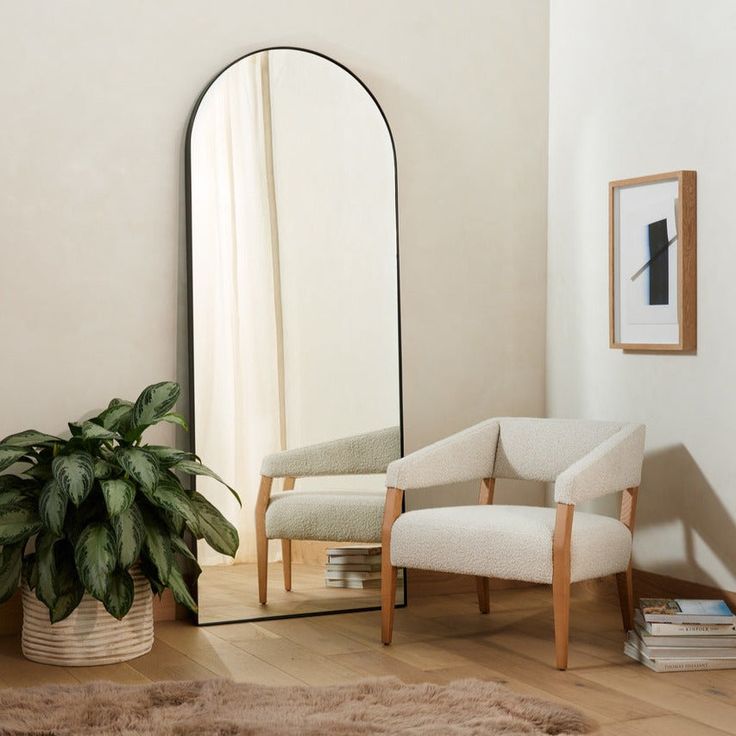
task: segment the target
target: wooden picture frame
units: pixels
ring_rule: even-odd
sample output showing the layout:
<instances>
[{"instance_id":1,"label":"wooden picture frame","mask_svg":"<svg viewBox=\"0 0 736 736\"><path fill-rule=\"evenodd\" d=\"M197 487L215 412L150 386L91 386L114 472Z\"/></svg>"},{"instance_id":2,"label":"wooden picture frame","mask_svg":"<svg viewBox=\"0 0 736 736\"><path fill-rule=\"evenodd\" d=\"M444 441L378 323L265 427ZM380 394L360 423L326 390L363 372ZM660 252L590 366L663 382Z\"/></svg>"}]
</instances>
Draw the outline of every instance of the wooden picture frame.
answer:
<instances>
[{"instance_id":1,"label":"wooden picture frame","mask_svg":"<svg viewBox=\"0 0 736 736\"><path fill-rule=\"evenodd\" d=\"M683 170L609 182L609 347L626 351L694 352L697 344L696 275L696 171Z\"/></svg>"}]
</instances>

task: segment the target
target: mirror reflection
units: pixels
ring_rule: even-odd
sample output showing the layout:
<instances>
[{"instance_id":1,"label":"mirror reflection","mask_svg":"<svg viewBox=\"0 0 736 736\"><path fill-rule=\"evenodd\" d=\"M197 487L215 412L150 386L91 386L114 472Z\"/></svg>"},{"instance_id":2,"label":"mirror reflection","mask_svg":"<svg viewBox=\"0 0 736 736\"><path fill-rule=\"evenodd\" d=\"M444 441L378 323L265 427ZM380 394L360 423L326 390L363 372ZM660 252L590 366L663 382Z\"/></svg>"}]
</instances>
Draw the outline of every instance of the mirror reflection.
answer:
<instances>
[{"instance_id":1,"label":"mirror reflection","mask_svg":"<svg viewBox=\"0 0 736 736\"><path fill-rule=\"evenodd\" d=\"M234 562L200 541L196 552L203 570L198 586L200 624L379 606L380 530L385 495L384 468L401 454L400 380L395 168L391 136L379 107L363 85L347 70L320 55L296 49L275 49L251 54L224 70L203 94L193 116L188 141L194 448L242 495L242 508L211 479L197 478L197 486L240 531L240 548ZM403 601L403 586L399 584L398 603Z\"/></svg>"}]
</instances>

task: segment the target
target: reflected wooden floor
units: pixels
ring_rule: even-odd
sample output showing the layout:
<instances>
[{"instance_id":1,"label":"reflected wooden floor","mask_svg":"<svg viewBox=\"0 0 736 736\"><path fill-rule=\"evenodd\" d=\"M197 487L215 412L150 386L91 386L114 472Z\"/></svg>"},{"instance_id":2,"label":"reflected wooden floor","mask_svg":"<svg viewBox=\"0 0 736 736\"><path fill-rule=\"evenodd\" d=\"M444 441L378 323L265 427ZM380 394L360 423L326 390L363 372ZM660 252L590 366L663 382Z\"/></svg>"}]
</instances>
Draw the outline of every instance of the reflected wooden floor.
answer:
<instances>
[{"instance_id":1,"label":"reflected wooden floor","mask_svg":"<svg viewBox=\"0 0 736 736\"><path fill-rule=\"evenodd\" d=\"M150 654L122 665L87 668L60 668L30 663L21 657L18 636L0 638L0 686L27 686L45 683L73 683L104 679L124 683L228 677L236 680L281 685L305 683L315 685L344 683L371 676L394 675L408 682L445 682L467 676L502 682L513 690L577 706L595 720L605 736L713 736L736 733L736 671L656 674L624 657L618 608L612 585L610 598L593 597L583 592L573 595L570 671L555 671L550 590L544 587L492 592L491 615L479 616L473 594L438 595L412 599L408 608L397 610L394 645L385 648L380 642L380 613L372 612L198 628L182 621L157 623L155 647Z\"/></svg>"},{"instance_id":2,"label":"reflected wooden floor","mask_svg":"<svg viewBox=\"0 0 736 736\"><path fill-rule=\"evenodd\" d=\"M200 623L206 623L275 616L309 613L380 606L379 589L346 589L325 587L324 566L304 563L292 563L292 591L284 591L282 566L279 561L269 565L268 603L264 607L259 604L257 594L257 576L255 564L241 564L204 567L198 582L199 595Z\"/></svg>"}]
</instances>

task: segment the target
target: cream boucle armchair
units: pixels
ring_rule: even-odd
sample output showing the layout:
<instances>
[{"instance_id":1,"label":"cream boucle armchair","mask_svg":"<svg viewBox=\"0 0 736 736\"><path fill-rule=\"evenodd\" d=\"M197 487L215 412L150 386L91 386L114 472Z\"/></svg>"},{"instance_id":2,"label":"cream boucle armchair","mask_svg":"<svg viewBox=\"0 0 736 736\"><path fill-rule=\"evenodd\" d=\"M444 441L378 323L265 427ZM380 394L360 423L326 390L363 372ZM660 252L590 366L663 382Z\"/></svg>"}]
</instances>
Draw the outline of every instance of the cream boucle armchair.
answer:
<instances>
[{"instance_id":1,"label":"cream boucle armchair","mask_svg":"<svg viewBox=\"0 0 736 736\"><path fill-rule=\"evenodd\" d=\"M291 590L291 539L348 542L380 542L386 494L356 491L314 491L292 492L299 477L384 474L389 463L401 456L401 435L398 426L385 429L305 447L288 450L266 456L262 463L260 488L255 511L259 600L264 605L267 600L268 539L281 539L285 590ZM283 492L272 494L273 478L284 478Z\"/></svg>"},{"instance_id":2,"label":"cream boucle armchair","mask_svg":"<svg viewBox=\"0 0 736 736\"><path fill-rule=\"evenodd\" d=\"M632 628L633 608L631 552L636 503L643 458L645 431L644 425L560 419L496 418L482 423L390 463L387 472L387 492L383 523L382 618L382 641L391 643L397 568L406 567L475 575L480 613L489 613L489 581L491 577L552 584L555 628L556 664L559 669L567 668L570 590L570 582L616 574L625 630ZM479 505L419 510L401 514L403 493L410 489L481 479ZM519 506L491 506L496 478L554 482L556 509ZM596 514L575 511L575 504L623 490L620 520Z\"/></svg>"}]
</instances>

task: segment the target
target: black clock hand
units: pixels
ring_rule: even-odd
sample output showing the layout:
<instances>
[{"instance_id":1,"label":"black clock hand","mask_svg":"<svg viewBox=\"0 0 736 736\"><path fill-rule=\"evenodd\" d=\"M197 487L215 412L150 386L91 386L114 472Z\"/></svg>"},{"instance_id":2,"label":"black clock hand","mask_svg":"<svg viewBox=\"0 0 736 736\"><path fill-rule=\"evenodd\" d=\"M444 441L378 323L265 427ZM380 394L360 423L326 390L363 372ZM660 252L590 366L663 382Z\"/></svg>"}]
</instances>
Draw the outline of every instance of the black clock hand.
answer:
<instances>
[{"instance_id":1,"label":"black clock hand","mask_svg":"<svg viewBox=\"0 0 736 736\"><path fill-rule=\"evenodd\" d=\"M642 274L650 265L676 241L677 236L675 235L662 247L640 268L630 277L632 281Z\"/></svg>"}]
</instances>

